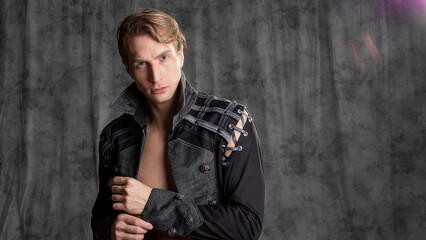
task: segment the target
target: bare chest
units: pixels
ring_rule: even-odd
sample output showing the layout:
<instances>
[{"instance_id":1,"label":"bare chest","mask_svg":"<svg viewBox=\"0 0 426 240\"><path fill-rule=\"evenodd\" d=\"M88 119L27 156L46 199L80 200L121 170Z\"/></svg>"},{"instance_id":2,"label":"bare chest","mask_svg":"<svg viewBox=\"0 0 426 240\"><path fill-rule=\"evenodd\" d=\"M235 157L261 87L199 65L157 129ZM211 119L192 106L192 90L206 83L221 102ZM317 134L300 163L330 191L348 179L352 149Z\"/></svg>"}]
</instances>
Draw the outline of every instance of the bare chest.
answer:
<instances>
[{"instance_id":1,"label":"bare chest","mask_svg":"<svg viewBox=\"0 0 426 240\"><path fill-rule=\"evenodd\" d=\"M141 182L153 188L165 189L169 190L176 191L176 189L172 174L170 163L168 156L167 145L167 134L157 131L147 131L147 133L143 149L140 165L138 179Z\"/></svg>"}]
</instances>

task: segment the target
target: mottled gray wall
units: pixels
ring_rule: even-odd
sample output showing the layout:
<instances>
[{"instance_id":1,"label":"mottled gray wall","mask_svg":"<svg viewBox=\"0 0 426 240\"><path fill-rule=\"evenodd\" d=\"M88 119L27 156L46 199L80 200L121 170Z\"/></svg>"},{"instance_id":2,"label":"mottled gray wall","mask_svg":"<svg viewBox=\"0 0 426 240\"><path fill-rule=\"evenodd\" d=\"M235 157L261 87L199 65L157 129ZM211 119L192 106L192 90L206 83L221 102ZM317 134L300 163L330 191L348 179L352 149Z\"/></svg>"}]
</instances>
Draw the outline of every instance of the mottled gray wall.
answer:
<instances>
[{"instance_id":1,"label":"mottled gray wall","mask_svg":"<svg viewBox=\"0 0 426 240\"><path fill-rule=\"evenodd\" d=\"M110 102L131 81L125 72L116 49L115 29L123 18L137 9L153 7L166 11L178 20L188 40L190 51L186 55L184 68L189 81L200 90L245 103L254 117L263 146L267 189L266 213L262 239L328 239L332 240L351 239L421 240L426 236L426 46L426 4L420 0L264 1L256 0L182 1L43 1L2 0L0 6L0 221L0 239L89 239L91 235L90 224L91 208L96 196L97 144L100 131L117 113L107 107Z\"/></svg>"}]
</instances>

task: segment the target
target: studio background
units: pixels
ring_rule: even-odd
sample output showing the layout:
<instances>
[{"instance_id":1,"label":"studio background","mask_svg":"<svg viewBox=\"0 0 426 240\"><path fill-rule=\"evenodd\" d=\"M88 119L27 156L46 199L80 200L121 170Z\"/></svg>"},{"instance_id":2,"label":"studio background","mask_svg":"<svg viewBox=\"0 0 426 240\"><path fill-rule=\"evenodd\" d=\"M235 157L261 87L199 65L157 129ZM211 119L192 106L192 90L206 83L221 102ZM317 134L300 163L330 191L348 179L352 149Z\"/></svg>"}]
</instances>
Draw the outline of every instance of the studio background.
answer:
<instances>
[{"instance_id":1,"label":"studio background","mask_svg":"<svg viewBox=\"0 0 426 240\"><path fill-rule=\"evenodd\" d=\"M120 21L136 10L152 7L165 11L177 19L187 39L190 51L186 53L184 70L188 79L198 90L244 103L253 116L263 148L266 188L266 207L262 239L317 240L367 239L420 240L426 236L426 40L426 2L421 0L263 1L257 0L173 1L43 1L2 0L0 6L0 239L90 239L92 235L90 228L91 209L97 194L97 157L99 134L103 127L118 114L107 106L131 81L121 63L116 44L115 31Z\"/></svg>"}]
</instances>

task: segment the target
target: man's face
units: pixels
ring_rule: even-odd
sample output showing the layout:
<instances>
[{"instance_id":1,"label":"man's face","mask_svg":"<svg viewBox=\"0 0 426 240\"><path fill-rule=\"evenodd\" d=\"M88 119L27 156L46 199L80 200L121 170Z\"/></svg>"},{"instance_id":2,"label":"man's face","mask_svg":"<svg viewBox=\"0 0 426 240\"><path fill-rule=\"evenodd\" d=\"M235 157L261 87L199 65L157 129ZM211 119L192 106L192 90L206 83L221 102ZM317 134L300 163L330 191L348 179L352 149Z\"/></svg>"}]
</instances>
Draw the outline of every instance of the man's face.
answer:
<instances>
[{"instance_id":1,"label":"man's face","mask_svg":"<svg viewBox=\"0 0 426 240\"><path fill-rule=\"evenodd\" d=\"M175 94L181 78L181 74L180 69L183 65L183 50L177 51L175 48L173 43L167 44L159 43L150 36L147 34L133 37L128 40L128 63L123 62L129 75L134 79L139 90L143 93L150 104L162 104L172 101Z\"/></svg>"}]
</instances>

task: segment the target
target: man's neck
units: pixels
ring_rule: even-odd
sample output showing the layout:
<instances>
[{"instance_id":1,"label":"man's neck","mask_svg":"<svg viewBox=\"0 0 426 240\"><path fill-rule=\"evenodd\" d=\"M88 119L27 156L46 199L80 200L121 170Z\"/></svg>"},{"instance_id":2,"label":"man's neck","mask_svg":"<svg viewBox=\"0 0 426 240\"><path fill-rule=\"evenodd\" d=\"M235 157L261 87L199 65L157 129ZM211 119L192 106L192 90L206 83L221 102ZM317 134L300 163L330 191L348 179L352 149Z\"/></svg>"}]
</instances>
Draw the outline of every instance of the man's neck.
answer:
<instances>
[{"instance_id":1,"label":"man's neck","mask_svg":"<svg viewBox=\"0 0 426 240\"><path fill-rule=\"evenodd\" d=\"M174 113L175 111L176 101L170 101L170 102L158 104L150 104L149 107L149 114L147 120L147 124L153 127L158 128L167 129L167 130L171 129Z\"/></svg>"},{"instance_id":2,"label":"man's neck","mask_svg":"<svg viewBox=\"0 0 426 240\"><path fill-rule=\"evenodd\" d=\"M180 94L181 90L179 86L172 99L170 101L158 104L159 103L148 103L148 109L149 113L147 117L147 122L151 127L163 129L169 131L171 130L173 122L173 118L177 111L180 105L179 101L180 99Z\"/></svg>"}]
</instances>

